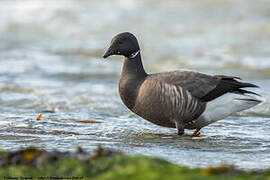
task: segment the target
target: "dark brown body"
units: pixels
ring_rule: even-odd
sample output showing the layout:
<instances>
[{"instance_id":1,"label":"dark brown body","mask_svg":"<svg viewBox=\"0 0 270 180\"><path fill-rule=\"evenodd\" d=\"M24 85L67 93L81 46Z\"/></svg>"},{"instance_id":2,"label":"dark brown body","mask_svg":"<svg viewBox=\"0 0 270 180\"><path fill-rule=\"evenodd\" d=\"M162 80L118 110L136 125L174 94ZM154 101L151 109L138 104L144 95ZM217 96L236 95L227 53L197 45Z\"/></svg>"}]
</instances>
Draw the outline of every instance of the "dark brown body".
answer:
<instances>
[{"instance_id":1,"label":"dark brown body","mask_svg":"<svg viewBox=\"0 0 270 180\"><path fill-rule=\"evenodd\" d=\"M134 72L134 69L140 71L141 69L134 67L131 63L138 63L134 60L125 59L123 68L119 84L119 90L120 96L124 104L133 112L147 120L155 124L166 127L175 128L175 122L183 122L184 124L199 117L205 109L206 103L194 97L185 89L181 87L170 84L171 79L174 72L169 72L147 75L148 74ZM129 69L130 66L133 69ZM181 74L179 70L178 74Z\"/></svg>"}]
</instances>

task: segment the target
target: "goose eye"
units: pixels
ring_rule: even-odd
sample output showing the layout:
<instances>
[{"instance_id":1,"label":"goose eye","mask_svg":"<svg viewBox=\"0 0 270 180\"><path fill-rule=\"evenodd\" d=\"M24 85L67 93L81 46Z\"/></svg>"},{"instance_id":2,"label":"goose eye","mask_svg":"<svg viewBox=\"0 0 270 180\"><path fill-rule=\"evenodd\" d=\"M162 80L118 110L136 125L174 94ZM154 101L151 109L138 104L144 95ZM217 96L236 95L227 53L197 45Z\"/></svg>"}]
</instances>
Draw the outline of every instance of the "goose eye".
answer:
<instances>
[{"instance_id":1,"label":"goose eye","mask_svg":"<svg viewBox=\"0 0 270 180\"><path fill-rule=\"evenodd\" d=\"M124 43L121 41L119 41L120 46L122 44Z\"/></svg>"}]
</instances>

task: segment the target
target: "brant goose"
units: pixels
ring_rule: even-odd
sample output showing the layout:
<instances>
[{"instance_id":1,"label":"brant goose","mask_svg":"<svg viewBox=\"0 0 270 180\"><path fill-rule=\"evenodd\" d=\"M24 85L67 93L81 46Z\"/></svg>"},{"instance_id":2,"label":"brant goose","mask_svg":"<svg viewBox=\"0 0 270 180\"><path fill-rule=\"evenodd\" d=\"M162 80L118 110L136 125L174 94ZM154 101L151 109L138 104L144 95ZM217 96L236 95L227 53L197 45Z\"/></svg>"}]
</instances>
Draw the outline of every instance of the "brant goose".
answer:
<instances>
[{"instance_id":1,"label":"brant goose","mask_svg":"<svg viewBox=\"0 0 270 180\"><path fill-rule=\"evenodd\" d=\"M124 56L124 62L119 83L119 90L120 96L123 102L132 112L153 123L164 127L177 128L178 135L184 135L184 129L196 129L192 136L200 136L200 129L212 123L225 118L234 113L248 109L262 102L259 95L251 91L243 89L249 87L257 88L258 86L248 83L240 82L238 77L219 75L213 76L191 71L181 70L151 74L147 74L144 69L141 58L140 49L138 42L135 36L128 32L117 34L111 41L110 46L103 57L106 58L112 55L120 55Z\"/></svg>"}]
</instances>

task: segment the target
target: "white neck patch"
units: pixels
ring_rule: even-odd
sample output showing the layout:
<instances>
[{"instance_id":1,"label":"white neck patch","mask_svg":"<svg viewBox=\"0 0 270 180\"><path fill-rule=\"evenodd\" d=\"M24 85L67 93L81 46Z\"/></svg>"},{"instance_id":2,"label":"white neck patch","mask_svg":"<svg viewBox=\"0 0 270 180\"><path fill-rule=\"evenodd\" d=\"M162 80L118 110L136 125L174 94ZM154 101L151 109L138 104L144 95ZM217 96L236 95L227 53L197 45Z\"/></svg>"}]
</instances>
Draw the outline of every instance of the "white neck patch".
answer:
<instances>
[{"instance_id":1,"label":"white neck patch","mask_svg":"<svg viewBox=\"0 0 270 180\"><path fill-rule=\"evenodd\" d=\"M132 58L134 58L139 54L140 50L138 50L138 51L131 54L128 58L134 59Z\"/></svg>"}]
</instances>

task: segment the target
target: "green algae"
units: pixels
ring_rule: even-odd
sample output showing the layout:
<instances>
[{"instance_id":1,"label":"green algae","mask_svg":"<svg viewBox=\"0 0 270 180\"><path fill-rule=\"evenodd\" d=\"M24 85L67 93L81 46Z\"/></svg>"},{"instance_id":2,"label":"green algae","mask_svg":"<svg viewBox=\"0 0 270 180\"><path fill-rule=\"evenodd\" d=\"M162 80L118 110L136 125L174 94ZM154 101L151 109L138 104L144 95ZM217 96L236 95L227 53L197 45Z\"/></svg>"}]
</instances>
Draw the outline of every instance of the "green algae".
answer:
<instances>
[{"instance_id":1,"label":"green algae","mask_svg":"<svg viewBox=\"0 0 270 180\"><path fill-rule=\"evenodd\" d=\"M171 180L198 180L203 179L210 180L218 179L225 180L230 179L234 180L249 179L270 179L270 171L252 172L246 172L237 170L230 166L230 168L223 167L214 167L203 169L193 169L176 165L164 160L142 156L133 156L133 157L122 155L118 155L114 157L100 157L85 161L69 158L71 159L61 159L39 167L33 167L25 165L11 165L5 166L0 169L0 177L18 177L18 179L25 177L36 179L84 179L107 180L156 180L170 179Z\"/></svg>"}]
</instances>

